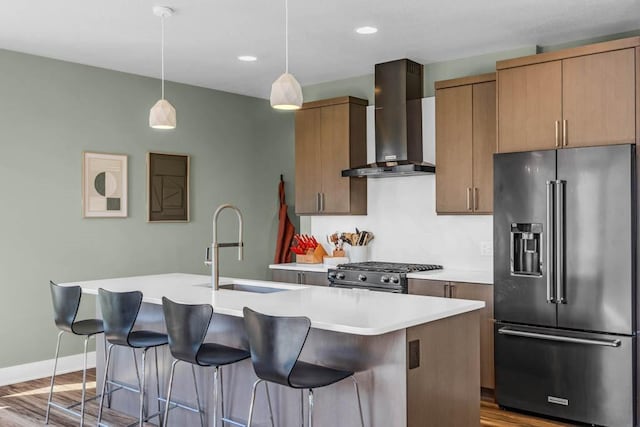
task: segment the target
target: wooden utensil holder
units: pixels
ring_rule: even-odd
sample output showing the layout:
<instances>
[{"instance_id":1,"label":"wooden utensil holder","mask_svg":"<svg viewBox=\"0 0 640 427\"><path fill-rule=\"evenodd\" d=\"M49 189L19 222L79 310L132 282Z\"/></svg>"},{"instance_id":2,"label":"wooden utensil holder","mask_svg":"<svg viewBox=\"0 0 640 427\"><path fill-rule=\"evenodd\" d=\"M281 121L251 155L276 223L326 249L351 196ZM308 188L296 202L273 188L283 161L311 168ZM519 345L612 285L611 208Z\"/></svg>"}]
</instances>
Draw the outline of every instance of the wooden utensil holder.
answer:
<instances>
[{"instance_id":1,"label":"wooden utensil holder","mask_svg":"<svg viewBox=\"0 0 640 427\"><path fill-rule=\"evenodd\" d=\"M310 264L314 264L323 263L323 257L327 255L327 253L322 245L318 245L315 249L311 249L304 255L296 255L296 262L299 263Z\"/></svg>"},{"instance_id":2,"label":"wooden utensil holder","mask_svg":"<svg viewBox=\"0 0 640 427\"><path fill-rule=\"evenodd\" d=\"M332 251L334 252L333 253L332 256L335 257L345 257L346 255L346 254L344 250L340 250L336 249Z\"/></svg>"}]
</instances>

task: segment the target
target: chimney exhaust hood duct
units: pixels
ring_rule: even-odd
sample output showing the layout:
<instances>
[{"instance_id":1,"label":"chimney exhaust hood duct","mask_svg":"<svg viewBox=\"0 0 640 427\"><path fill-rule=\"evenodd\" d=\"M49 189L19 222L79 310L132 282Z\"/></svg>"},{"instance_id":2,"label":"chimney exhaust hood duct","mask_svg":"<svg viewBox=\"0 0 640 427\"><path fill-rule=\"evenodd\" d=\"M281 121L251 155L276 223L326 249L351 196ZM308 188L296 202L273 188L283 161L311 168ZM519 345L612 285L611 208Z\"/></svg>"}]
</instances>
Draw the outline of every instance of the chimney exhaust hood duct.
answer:
<instances>
[{"instance_id":1,"label":"chimney exhaust hood duct","mask_svg":"<svg viewBox=\"0 0 640 427\"><path fill-rule=\"evenodd\" d=\"M386 177L431 174L435 173L435 165L423 161L422 115L423 79L423 66L407 59L403 59L375 65L375 136L376 162L361 167L343 170L342 177Z\"/></svg>"}]
</instances>

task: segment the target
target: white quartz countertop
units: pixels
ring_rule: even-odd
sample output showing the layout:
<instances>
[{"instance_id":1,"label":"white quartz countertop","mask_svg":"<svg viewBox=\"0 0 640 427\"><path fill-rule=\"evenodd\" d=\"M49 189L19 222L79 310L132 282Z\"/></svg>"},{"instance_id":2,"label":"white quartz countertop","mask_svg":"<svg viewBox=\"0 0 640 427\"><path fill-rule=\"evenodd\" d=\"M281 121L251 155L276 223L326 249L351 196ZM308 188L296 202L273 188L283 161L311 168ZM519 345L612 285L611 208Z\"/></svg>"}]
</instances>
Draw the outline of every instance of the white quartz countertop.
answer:
<instances>
[{"instance_id":1,"label":"white quartz countertop","mask_svg":"<svg viewBox=\"0 0 640 427\"><path fill-rule=\"evenodd\" d=\"M297 271L320 272L328 272L328 268L334 267L323 264L315 264L293 263L285 263L281 264L273 264L269 265L269 269L273 269L290 270Z\"/></svg>"},{"instance_id":2,"label":"white quartz countertop","mask_svg":"<svg viewBox=\"0 0 640 427\"><path fill-rule=\"evenodd\" d=\"M314 328L356 335L379 335L434 321L483 308L485 304L481 301L464 300L358 290L288 284L275 282L227 278L220 278L220 284L232 283L281 288L285 291L265 294L222 289L216 292L210 288L210 276L176 273L168 274L97 280L62 284L81 286L84 293L97 295L99 288L115 291L140 290L144 295L144 302L161 305L163 296L178 302L193 304L209 303L213 305L215 313L240 317L245 306L266 314L284 316L308 316Z\"/></svg>"},{"instance_id":3,"label":"white quartz countertop","mask_svg":"<svg viewBox=\"0 0 640 427\"><path fill-rule=\"evenodd\" d=\"M452 270L447 268L440 270L435 270L423 272L410 273L406 275L410 279L419 279L445 281L471 283L473 283L493 285L493 271L478 271Z\"/></svg>"}]
</instances>

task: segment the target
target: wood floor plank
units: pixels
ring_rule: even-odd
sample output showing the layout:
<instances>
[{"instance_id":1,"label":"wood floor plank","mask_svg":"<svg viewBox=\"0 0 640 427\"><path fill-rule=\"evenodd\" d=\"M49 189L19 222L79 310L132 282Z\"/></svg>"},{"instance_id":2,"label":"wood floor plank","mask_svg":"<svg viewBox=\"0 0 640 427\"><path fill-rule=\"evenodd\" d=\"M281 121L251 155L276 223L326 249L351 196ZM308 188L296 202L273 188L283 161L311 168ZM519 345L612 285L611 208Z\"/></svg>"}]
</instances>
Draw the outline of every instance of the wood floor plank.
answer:
<instances>
[{"instance_id":1,"label":"wood floor plank","mask_svg":"<svg viewBox=\"0 0 640 427\"><path fill-rule=\"evenodd\" d=\"M27 382L0 387L0 427L27 427L42 426L44 422L49 388L49 378L45 378ZM481 413L480 426L485 427L567 427L572 425L504 410L487 398L483 398L481 405ZM80 400L82 375L81 371L57 376L56 387L53 400L67 405ZM50 426L76 426L80 423L78 418L71 416L53 408L51 411ZM133 423L136 419L106 408L102 417L106 424L121 426ZM97 402L91 402L87 405L85 425L95 425L98 408ZM87 380L90 385L87 390L87 396L95 396L95 370L88 371Z\"/></svg>"}]
</instances>

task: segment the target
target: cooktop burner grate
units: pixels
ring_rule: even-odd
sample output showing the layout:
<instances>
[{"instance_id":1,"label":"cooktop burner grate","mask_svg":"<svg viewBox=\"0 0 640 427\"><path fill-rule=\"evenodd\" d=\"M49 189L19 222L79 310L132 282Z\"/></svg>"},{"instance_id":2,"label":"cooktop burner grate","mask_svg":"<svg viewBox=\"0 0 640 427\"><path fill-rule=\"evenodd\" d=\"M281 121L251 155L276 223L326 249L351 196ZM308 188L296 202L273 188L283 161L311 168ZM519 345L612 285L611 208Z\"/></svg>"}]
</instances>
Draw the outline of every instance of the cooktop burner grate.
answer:
<instances>
[{"instance_id":1,"label":"cooktop burner grate","mask_svg":"<svg viewBox=\"0 0 640 427\"><path fill-rule=\"evenodd\" d=\"M372 262L351 263L338 265L337 268L341 270L362 271L384 272L393 273L406 273L435 270L438 270L444 268L440 265L430 264L414 264L400 263L380 262L370 261Z\"/></svg>"}]
</instances>

